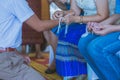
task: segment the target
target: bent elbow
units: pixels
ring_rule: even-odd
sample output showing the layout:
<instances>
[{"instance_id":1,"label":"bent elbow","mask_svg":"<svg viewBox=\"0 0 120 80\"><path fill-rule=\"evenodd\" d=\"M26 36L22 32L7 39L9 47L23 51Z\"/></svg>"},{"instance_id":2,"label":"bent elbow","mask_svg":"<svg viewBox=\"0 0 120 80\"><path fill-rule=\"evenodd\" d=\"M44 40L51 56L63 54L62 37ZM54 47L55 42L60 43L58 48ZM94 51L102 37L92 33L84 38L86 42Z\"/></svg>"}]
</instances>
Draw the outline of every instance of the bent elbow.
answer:
<instances>
[{"instance_id":1,"label":"bent elbow","mask_svg":"<svg viewBox=\"0 0 120 80\"><path fill-rule=\"evenodd\" d=\"M45 29L41 27L37 29L34 29L38 32L41 32L45 30Z\"/></svg>"},{"instance_id":2,"label":"bent elbow","mask_svg":"<svg viewBox=\"0 0 120 80\"><path fill-rule=\"evenodd\" d=\"M46 29L42 26L36 26L38 27L33 27L34 30L38 32L41 32L45 30Z\"/></svg>"},{"instance_id":3,"label":"bent elbow","mask_svg":"<svg viewBox=\"0 0 120 80\"><path fill-rule=\"evenodd\" d=\"M102 17L103 21L104 20L108 18L109 16L110 15L105 15L103 16Z\"/></svg>"},{"instance_id":4,"label":"bent elbow","mask_svg":"<svg viewBox=\"0 0 120 80\"><path fill-rule=\"evenodd\" d=\"M100 22L108 18L110 16L108 15L99 15L99 20L98 18L99 21L97 22Z\"/></svg>"}]
</instances>

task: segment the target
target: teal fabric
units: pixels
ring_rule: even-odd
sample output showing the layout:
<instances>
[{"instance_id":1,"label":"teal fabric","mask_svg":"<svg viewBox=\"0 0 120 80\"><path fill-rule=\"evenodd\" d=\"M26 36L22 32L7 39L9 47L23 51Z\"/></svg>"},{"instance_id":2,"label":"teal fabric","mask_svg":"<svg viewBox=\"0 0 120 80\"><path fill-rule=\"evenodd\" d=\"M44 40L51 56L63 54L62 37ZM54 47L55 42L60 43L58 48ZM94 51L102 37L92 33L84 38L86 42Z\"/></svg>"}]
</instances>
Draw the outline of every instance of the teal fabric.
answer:
<instances>
[{"instance_id":1,"label":"teal fabric","mask_svg":"<svg viewBox=\"0 0 120 80\"><path fill-rule=\"evenodd\" d=\"M120 58L116 56L116 52L120 50L120 39L119 41L118 37L120 34L120 32L115 32L104 36L98 36L93 34L89 34L87 37L83 38L80 39L79 42L78 46L81 54L82 54L88 63L96 73L98 76L100 80L120 80Z\"/></svg>"}]
</instances>

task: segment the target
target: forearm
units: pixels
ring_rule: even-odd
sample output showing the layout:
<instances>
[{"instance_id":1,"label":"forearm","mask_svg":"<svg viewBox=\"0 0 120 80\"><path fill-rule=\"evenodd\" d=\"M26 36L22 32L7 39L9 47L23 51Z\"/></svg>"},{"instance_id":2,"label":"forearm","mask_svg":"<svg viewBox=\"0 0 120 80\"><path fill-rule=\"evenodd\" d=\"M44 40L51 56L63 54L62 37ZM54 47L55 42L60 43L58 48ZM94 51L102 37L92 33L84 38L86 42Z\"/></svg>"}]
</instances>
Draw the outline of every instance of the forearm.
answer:
<instances>
[{"instance_id":1,"label":"forearm","mask_svg":"<svg viewBox=\"0 0 120 80\"><path fill-rule=\"evenodd\" d=\"M76 1L75 0L71 0L70 2L71 6L70 10L74 11L75 15L80 15L81 11L81 10L77 5Z\"/></svg>"},{"instance_id":2,"label":"forearm","mask_svg":"<svg viewBox=\"0 0 120 80\"><path fill-rule=\"evenodd\" d=\"M82 23L95 22L100 22L106 19L108 16L102 16L98 15L95 15L91 16L76 16L76 18L75 22L78 23Z\"/></svg>"},{"instance_id":3,"label":"forearm","mask_svg":"<svg viewBox=\"0 0 120 80\"><path fill-rule=\"evenodd\" d=\"M120 20L120 14L115 14L113 15L107 19L101 22L101 24L114 24L119 18Z\"/></svg>"},{"instance_id":4,"label":"forearm","mask_svg":"<svg viewBox=\"0 0 120 80\"><path fill-rule=\"evenodd\" d=\"M54 27L58 24L58 21L56 20L41 20L35 15L31 16L27 21L24 22L26 23L35 30L39 32L50 29Z\"/></svg>"},{"instance_id":5,"label":"forearm","mask_svg":"<svg viewBox=\"0 0 120 80\"><path fill-rule=\"evenodd\" d=\"M64 16L70 14L76 15L74 14L76 13L72 10L68 10L66 11L62 11L64 12Z\"/></svg>"},{"instance_id":6,"label":"forearm","mask_svg":"<svg viewBox=\"0 0 120 80\"><path fill-rule=\"evenodd\" d=\"M38 28L36 28L36 31L40 32L46 30L48 30L56 26L57 24L58 26L58 21L56 20L43 20L45 21L42 20L39 24Z\"/></svg>"},{"instance_id":7,"label":"forearm","mask_svg":"<svg viewBox=\"0 0 120 80\"><path fill-rule=\"evenodd\" d=\"M67 10L66 5L61 2L60 2L57 0L53 0L53 1L59 8L63 10Z\"/></svg>"},{"instance_id":8,"label":"forearm","mask_svg":"<svg viewBox=\"0 0 120 80\"><path fill-rule=\"evenodd\" d=\"M97 0L95 1L96 9L96 14L88 15L82 16L84 17L81 16L77 18L78 21L76 22L80 22L79 21L84 23L91 22L100 22L104 20L109 17L109 13L108 4L108 0ZM85 13L86 13L86 12L85 11ZM89 13L88 12L88 14L89 14Z\"/></svg>"},{"instance_id":9,"label":"forearm","mask_svg":"<svg viewBox=\"0 0 120 80\"><path fill-rule=\"evenodd\" d=\"M112 29L112 32L120 31L120 25L110 25L112 26L111 31Z\"/></svg>"}]
</instances>

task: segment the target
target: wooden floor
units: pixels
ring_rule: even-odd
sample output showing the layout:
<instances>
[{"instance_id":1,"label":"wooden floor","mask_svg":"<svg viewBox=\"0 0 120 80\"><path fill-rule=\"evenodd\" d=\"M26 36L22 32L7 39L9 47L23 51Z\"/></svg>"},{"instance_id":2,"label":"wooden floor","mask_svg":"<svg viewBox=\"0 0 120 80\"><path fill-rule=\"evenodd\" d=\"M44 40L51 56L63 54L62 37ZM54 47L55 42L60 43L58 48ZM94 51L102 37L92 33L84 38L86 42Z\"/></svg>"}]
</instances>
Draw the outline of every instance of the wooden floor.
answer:
<instances>
[{"instance_id":1,"label":"wooden floor","mask_svg":"<svg viewBox=\"0 0 120 80\"><path fill-rule=\"evenodd\" d=\"M28 55L31 57L31 61L30 66L31 66L36 70L43 76L47 79L45 80L62 80L62 78L55 73L53 74L46 74L44 71L47 69L48 65L49 54L47 53L43 53L44 58L42 59L37 59L34 57L35 55L36 54L32 53Z\"/></svg>"},{"instance_id":2,"label":"wooden floor","mask_svg":"<svg viewBox=\"0 0 120 80\"><path fill-rule=\"evenodd\" d=\"M42 53L44 58L42 59L36 59L35 57L35 53L30 53L29 55L31 59L31 61L30 66L34 68L36 70L43 76L47 79L45 80L72 80L70 79L62 79L62 77L60 77L57 73L51 74L47 74L44 72L48 67L49 57L49 53ZM80 78L82 77L80 76L76 79L71 79L74 80L84 80ZM83 79L85 80L87 80L87 79Z\"/></svg>"}]
</instances>

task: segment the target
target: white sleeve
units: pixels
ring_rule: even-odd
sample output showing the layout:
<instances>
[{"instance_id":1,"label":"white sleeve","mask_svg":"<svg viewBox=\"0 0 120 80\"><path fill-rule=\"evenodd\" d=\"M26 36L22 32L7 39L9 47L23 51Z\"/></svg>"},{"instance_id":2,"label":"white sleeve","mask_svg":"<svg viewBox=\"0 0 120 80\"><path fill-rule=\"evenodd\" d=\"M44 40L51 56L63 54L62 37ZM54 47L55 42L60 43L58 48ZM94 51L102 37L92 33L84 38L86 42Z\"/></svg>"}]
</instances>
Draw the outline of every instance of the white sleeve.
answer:
<instances>
[{"instance_id":1,"label":"white sleeve","mask_svg":"<svg viewBox=\"0 0 120 80\"><path fill-rule=\"evenodd\" d=\"M29 6L26 0L10 0L11 2L9 8L9 9L14 16L15 14L16 18L17 18L22 22L26 21L27 19L31 17L34 13L30 7Z\"/></svg>"}]
</instances>

